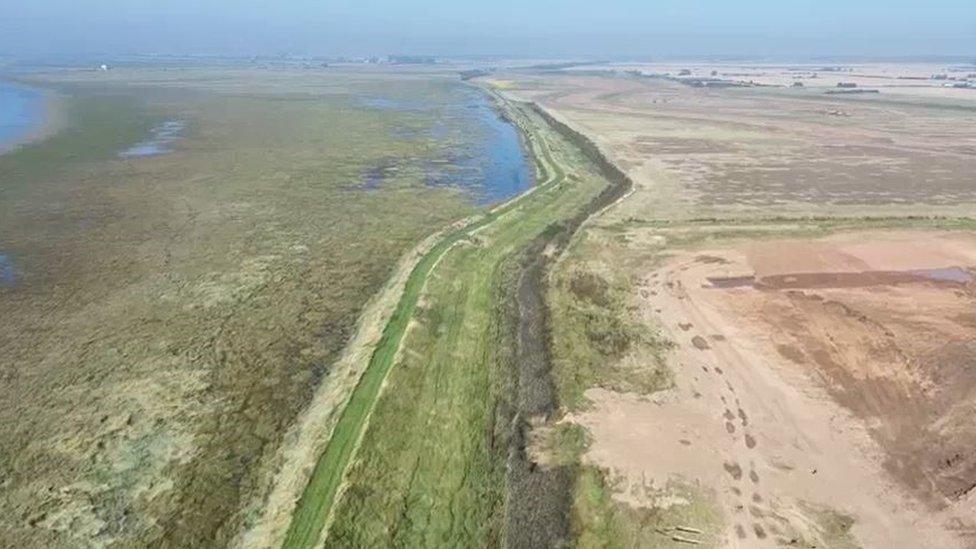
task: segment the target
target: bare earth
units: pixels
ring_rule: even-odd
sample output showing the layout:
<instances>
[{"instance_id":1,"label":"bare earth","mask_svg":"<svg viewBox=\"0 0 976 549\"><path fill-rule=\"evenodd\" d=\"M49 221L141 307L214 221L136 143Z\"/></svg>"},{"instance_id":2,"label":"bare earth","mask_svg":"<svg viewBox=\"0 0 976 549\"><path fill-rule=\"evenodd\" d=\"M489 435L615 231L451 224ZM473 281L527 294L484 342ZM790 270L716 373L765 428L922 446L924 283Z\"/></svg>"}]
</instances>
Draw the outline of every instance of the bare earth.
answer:
<instances>
[{"instance_id":1,"label":"bare earth","mask_svg":"<svg viewBox=\"0 0 976 549\"><path fill-rule=\"evenodd\" d=\"M752 88L730 89L700 89L661 79L618 76L524 76L504 83L507 94L540 102L597 142L610 158L634 179L637 194L616 212L620 219L682 219L725 216L822 215L834 216L939 214L944 215L970 215L976 199L972 176L976 169L976 90L967 90L970 100L956 104L882 94L871 98L829 95L811 90Z\"/></svg>"},{"instance_id":2,"label":"bare earth","mask_svg":"<svg viewBox=\"0 0 976 549\"><path fill-rule=\"evenodd\" d=\"M678 345L670 364L676 376L676 388L649 398L595 389L588 392L595 406L574 419L589 429L594 439L586 459L637 485L665 488L671 480L691 482L716 494L728 517L725 546L760 547L787 543L827 541L820 512L827 508L854 518L853 535L862 547L969 547L976 543L976 455L976 426L970 421L976 408L975 353L976 329L976 236L968 233L888 232L841 235L818 240L742 241L725 246L682 253L644 277L640 291L646 320L665 319L668 334ZM654 506L662 502L644 502L623 495L631 504Z\"/></svg>"}]
</instances>

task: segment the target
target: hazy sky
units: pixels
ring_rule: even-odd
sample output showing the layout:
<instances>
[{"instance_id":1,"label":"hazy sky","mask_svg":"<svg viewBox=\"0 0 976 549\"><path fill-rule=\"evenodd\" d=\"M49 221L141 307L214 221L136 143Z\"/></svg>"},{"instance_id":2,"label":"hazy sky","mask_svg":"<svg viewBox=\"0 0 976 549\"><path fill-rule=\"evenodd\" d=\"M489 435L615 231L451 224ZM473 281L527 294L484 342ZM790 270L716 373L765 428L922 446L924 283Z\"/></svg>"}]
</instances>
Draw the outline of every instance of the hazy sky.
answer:
<instances>
[{"instance_id":1,"label":"hazy sky","mask_svg":"<svg viewBox=\"0 0 976 549\"><path fill-rule=\"evenodd\" d=\"M576 56L642 55L869 55L976 55L976 0L540 0L0 0L0 52L9 55L123 53L305 54L344 55L400 53L425 54Z\"/></svg>"}]
</instances>

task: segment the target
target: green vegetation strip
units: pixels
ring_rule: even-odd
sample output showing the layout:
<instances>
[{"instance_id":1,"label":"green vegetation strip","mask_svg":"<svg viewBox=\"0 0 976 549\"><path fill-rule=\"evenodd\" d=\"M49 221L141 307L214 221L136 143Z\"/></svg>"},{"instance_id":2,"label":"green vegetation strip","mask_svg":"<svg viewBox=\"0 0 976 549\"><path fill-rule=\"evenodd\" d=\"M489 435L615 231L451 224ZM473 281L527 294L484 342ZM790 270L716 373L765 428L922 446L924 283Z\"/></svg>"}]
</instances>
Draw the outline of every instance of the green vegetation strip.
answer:
<instances>
[{"instance_id":1,"label":"green vegetation strip","mask_svg":"<svg viewBox=\"0 0 976 549\"><path fill-rule=\"evenodd\" d=\"M521 204L522 200L516 199L486 214L478 220L460 229L450 232L424 256L411 272L401 298L376 347L366 370L354 390L335 427L329 442L318 462L294 514L283 547L313 547L317 545L331 512L345 472L366 428L368 418L380 393L384 381L393 365L398 349L413 315L426 281L441 257L458 242L492 223ZM563 181L564 173L553 160L545 143L532 148L540 152L551 169L549 178L538 186L537 191Z\"/></svg>"}]
</instances>

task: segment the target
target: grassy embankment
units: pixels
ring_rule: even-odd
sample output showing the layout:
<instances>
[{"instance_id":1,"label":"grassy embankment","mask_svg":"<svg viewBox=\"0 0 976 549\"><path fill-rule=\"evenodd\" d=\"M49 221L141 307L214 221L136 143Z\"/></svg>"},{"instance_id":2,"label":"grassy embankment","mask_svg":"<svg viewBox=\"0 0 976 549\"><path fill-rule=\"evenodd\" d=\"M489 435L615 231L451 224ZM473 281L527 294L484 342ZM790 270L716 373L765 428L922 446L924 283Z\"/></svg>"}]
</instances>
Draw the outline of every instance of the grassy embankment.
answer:
<instances>
[{"instance_id":1,"label":"grassy embankment","mask_svg":"<svg viewBox=\"0 0 976 549\"><path fill-rule=\"evenodd\" d=\"M546 171L545 182L519 200L501 207L474 224L447 236L416 268L407 289L362 381L356 388L294 516L285 545L291 548L316 546L326 526L330 546L425 545L484 545L502 540L505 497L505 465L511 408L512 358L510 288L517 267L518 253L552 224L573 217L609 184L574 145L557 134L534 112L520 105L513 114L528 132L531 148ZM380 391L386 383L392 390Z\"/></svg>"}]
</instances>

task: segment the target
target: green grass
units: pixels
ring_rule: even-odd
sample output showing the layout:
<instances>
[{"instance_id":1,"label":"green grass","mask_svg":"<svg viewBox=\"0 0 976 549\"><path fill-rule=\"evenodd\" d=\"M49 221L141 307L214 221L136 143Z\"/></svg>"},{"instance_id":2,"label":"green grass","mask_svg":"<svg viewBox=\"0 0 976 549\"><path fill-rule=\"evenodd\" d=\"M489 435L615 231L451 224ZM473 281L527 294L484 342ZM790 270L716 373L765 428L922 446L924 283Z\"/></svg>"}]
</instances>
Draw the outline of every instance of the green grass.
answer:
<instances>
[{"instance_id":1,"label":"green grass","mask_svg":"<svg viewBox=\"0 0 976 549\"><path fill-rule=\"evenodd\" d=\"M451 234L417 265L399 306L335 430L295 514L284 546L307 547L316 545L325 522L334 515L328 532L329 546L430 545L477 546L500 540L505 496L505 457L508 446L496 436L503 436L508 426L497 424L512 374L505 348L497 345L507 337L504 303L517 254L552 223L572 216L607 185L573 146L548 130L543 121L523 110L518 121L530 130L534 150L551 175L549 182L464 229ZM585 175L578 181L570 181L563 175L566 164ZM348 466L341 499L335 498ZM380 392L385 377L389 389Z\"/></svg>"}]
</instances>

